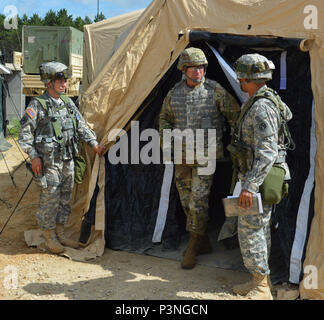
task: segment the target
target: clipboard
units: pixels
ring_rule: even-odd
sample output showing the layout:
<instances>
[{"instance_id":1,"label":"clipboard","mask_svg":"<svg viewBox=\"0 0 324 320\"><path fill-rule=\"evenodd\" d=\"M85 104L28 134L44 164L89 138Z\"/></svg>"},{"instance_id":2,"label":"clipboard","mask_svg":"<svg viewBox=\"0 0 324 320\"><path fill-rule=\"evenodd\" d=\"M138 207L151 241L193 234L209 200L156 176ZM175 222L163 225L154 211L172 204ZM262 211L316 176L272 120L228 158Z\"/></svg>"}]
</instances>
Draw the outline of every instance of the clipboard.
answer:
<instances>
[{"instance_id":1,"label":"clipboard","mask_svg":"<svg viewBox=\"0 0 324 320\"><path fill-rule=\"evenodd\" d=\"M238 207L238 202L239 196L232 196L225 198L222 199L223 204L226 217L241 216L254 215L258 214L263 213L263 209L261 197L260 193L258 193L253 195L252 206L250 209L243 209Z\"/></svg>"}]
</instances>

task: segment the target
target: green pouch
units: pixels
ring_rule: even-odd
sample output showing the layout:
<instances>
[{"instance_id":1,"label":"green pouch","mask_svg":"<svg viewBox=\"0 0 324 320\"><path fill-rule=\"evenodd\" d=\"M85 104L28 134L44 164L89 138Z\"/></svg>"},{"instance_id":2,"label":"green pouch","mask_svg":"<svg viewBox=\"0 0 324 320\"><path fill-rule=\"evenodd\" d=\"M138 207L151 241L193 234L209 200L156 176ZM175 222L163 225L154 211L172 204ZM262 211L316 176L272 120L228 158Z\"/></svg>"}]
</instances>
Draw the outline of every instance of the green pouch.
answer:
<instances>
[{"instance_id":1,"label":"green pouch","mask_svg":"<svg viewBox=\"0 0 324 320\"><path fill-rule=\"evenodd\" d=\"M270 205L277 204L288 194L288 183L284 182L285 173L285 169L279 166L273 165L273 166L268 174L259 189L264 204Z\"/></svg>"},{"instance_id":2,"label":"green pouch","mask_svg":"<svg viewBox=\"0 0 324 320\"><path fill-rule=\"evenodd\" d=\"M85 173L86 167L86 160L79 154L74 157L74 182L77 184L81 184L83 181Z\"/></svg>"},{"instance_id":3,"label":"green pouch","mask_svg":"<svg viewBox=\"0 0 324 320\"><path fill-rule=\"evenodd\" d=\"M284 182L283 184L283 188L282 192L283 191L282 195L282 199L286 197L288 195L289 189L289 184L286 182Z\"/></svg>"}]
</instances>

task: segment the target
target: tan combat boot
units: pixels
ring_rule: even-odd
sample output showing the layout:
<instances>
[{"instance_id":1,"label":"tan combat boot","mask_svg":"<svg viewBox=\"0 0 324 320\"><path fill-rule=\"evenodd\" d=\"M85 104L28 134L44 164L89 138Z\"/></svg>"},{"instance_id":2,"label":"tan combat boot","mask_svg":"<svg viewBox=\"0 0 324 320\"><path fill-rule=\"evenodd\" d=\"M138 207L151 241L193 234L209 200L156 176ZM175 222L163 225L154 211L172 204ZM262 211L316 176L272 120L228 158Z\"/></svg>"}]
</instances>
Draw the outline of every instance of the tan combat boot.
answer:
<instances>
[{"instance_id":1,"label":"tan combat boot","mask_svg":"<svg viewBox=\"0 0 324 320\"><path fill-rule=\"evenodd\" d=\"M197 256L203 254L208 254L212 252L212 249L209 237L208 238L208 234L203 234L205 235L199 236L199 241L197 249ZM184 250L183 255L183 257L186 253L186 250Z\"/></svg>"},{"instance_id":2,"label":"tan combat boot","mask_svg":"<svg viewBox=\"0 0 324 320\"><path fill-rule=\"evenodd\" d=\"M253 278L255 285L255 286L252 291L250 291L247 295L248 298L254 300L273 300L273 298L269 284L269 280L267 275L253 274Z\"/></svg>"},{"instance_id":3,"label":"tan combat boot","mask_svg":"<svg viewBox=\"0 0 324 320\"><path fill-rule=\"evenodd\" d=\"M51 230L45 230L43 234L43 235L45 239L45 248L50 252L56 254L64 253L65 249L57 239L54 229Z\"/></svg>"},{"instance_id":4,"label":"tan combat boot","mask_svg":"<svg viewBox=\"0 0 324 320\"><path fill-rule=\"evenodd\" d=\"M273 298L271 292L270 284L269 282L270 278L268 275L252 274L252 280L249 282L239 285L233 287L233 292L237 294L244 295L253 300L273 300Z\"/></svg>"},{"instance_id":5,"label":"tan combat boot","mask_svg":"<svg viewBox=\"0 0 324 320\"><path fill-rule=\"evenodd\" d=\"M201 236L195 233L191 232L190 233L190 237L185 253L181 262L181 267L185 269L193 269L196 263L196 258L198 250L198 248Z\"/></svg>"},{"instance_id":6,"label":"tan combat boot","mask_svg":"<svg viewBox=\"0 0 324 320\"><path fill-rule=\"evenodd\" d=\"M237 294L245 296L246 295L251 291L254 289L255 285L254 278L251 279L251 280L245 283L236 285L232 288L232 291ZM272 289L272 283L271 285L270 275L267 275L268 284L271 292Z\"/></svg>"},{"instance_id":7,"label":"tan combat boot","mask_svg":"<svg viewBox=\"0 0 324 320\"><path fill-rule=\"evenodd\" d=\"M200 236L200 240L198 248L198 252L197 255L204 254L208 254L212 252L212 249L209 237L208 238L208 234L204 234L203 236Z\"/></svg>"},{"instance_id":8,"label":"tan combat boot","mask_svg":"<svg viewBox=\"0 0 324 320\"><path fill-rule=\"evenodd\" d=\"M79 243L76 241L70 239L65 237L64 230L64 225L62 224L57 224L56 227L56 233L59 240L62 245L73 248L77 249L79 247Z\"/></svg>"},{"instance_id":9,"label":"tan combat boot","mask_svg":"<svg viewBox=\"0 0 324 320\"><path fill-rule=\"evenodd\" d=\"M271 280L270 275L267 275L268 279L268 284L270 288L270 290L271 292L273 288Z\"/></svg>"}]
</instances>

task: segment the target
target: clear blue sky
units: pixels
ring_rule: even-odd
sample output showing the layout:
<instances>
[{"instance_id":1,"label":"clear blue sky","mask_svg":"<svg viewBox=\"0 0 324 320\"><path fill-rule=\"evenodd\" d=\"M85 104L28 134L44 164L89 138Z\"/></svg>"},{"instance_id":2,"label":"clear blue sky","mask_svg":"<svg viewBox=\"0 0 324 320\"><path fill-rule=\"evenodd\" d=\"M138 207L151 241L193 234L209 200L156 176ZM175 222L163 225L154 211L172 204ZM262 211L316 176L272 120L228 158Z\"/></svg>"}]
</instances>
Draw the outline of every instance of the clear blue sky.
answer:
<instances>
[{"instance_id":1,"label":"clear blue sky","mask_svg":"<svg viewBox=\"0 0 324 320\"><path fill-rule=\"evenodd\" d=\"M0 13L5 14L5 8L8 6L16 6L20 18L25 14L29 17L36 13L42 17L51 9L55 11L65 8L70 15L72 14L74 19L75 18L80 15L83 19L87 15L92 21L97 13L97 0L0 0ZM125 13L141 9L145 9L153 0L99 0L99 11L103 13L106 18L117 16Z\"/></svg>"}]
</instances>

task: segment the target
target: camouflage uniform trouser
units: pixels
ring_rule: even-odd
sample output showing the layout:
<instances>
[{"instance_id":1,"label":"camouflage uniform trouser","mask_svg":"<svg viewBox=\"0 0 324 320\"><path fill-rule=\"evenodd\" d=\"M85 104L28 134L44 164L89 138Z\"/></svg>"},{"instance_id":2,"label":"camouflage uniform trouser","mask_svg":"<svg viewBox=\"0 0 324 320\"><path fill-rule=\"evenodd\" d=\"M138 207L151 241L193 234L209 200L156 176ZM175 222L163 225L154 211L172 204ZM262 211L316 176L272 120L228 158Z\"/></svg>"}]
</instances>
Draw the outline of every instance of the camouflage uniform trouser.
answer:
<instances>
[{"instance_id":1,"label":"camouflage uniform trouser","mask_svg":"<svg viewBox=\"0 0 324 320\"><path fill-rule=\"evenodd\" d=\"M198 166L180 165L175 165L175 180L181 203L187 218L186 229L187 231L196 233L202 235L205 233L207 227L207 223L209 219L208 214L210 189L213 181L213 174L209 175L198 175Z\"/></svg>"},{"instance_id":2,"label":"camouflage uniform trouser","mask_svg":"<svg viewBox=\"0 0 324 320\"><path fill-rule=\"evenodd\" d=\"M238 237L244 264L250 273L255 274L255 273L265 275L270 274L270 268L269 270L268 260L270 253L271 244L270 223L272 207L271 205L263 205L263 214L244 216L238 216Z\"/></svg>"},{"instance_id":3,"label":"camouflage uniform trouser","mask_svg":"<svg viewBox=\"0 0 324 320\"><path fill-rule=\"evenodd\" d=\"M70 214L71 204L70 204L74 180L74 162L72 159L67 161L60 161L50 165L44 165L44 172L47 183L47 188L41 189L40 198L38 209L36 216L39 225L42 230L55 229L57 223L62 224L66 224Z\"/></svg>"}]
</instances>

